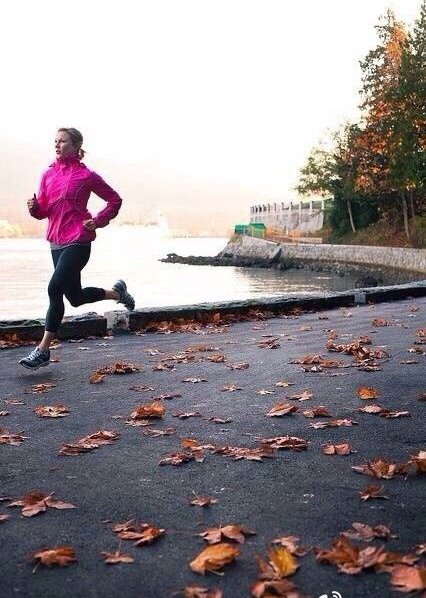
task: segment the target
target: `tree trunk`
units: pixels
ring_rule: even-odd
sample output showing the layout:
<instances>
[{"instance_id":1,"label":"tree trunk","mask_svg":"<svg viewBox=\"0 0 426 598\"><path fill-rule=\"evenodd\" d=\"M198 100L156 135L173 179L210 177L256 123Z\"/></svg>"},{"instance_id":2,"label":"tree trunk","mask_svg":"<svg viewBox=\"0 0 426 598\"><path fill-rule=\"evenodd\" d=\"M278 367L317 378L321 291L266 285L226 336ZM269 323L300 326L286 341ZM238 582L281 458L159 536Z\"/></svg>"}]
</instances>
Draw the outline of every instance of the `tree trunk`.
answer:
<instances>
[{"instance_id":1,"label":"tree trunk","mask_svg":"<svg viewBox=\"0 0 426 598\"><path fill-rule=\"evenodd\" d=\"M346 199L346 200L349 217L350 222L353 234L354 233L357 231L354 224L352 210L351 203L349 198Z\"/></svg>"},{"instance_id":2,"label":"tree trunk","mask_svg":"<svg viewBox=\"0 0 426 598\"><path fill-rule=\"evenodd\" d=\"M413 190L412 187L409 191L410 203L411 213L411 217L415 218L415 214L414 195Z\"/></svg>"},{"instance_id":3,"label":"tree trunk","mask_svg":"<svg viewBox=\"0 0 426 598\"><path fill-rule=\"evenodd\" d=\"M410 235L408 217L408 207L404 191L401 191L400 194L402 205L403 214L404 222L404 228L407 239L410 241Z\"/></svg>"}]
</instances>

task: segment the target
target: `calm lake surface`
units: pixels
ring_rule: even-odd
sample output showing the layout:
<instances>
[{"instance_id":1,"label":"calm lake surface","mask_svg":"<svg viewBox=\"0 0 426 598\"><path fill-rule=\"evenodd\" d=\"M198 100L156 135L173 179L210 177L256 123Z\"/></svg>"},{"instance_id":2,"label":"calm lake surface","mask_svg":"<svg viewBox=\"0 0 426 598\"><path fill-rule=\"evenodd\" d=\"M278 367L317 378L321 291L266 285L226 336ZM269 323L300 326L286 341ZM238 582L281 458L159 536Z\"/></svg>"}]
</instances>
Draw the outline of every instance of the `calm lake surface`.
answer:
<instances>
[{"instance_id":1,"label":"calm lake surface","mask_svg":"<svg viewBox=\"0 0 426 598\"><path fill-rule=\"evenodd\" d=\"M82 274L82 286L97 286L109 289L118 277L126 280L130 292L134 295L137 308L179 305L225 300L233 300L267 296L290 295L330 290L343 291L354 287L356 276L339 276L332 273L319 273L301 270L283 272L267 269L201 266L162 263L157 260L173 252L183 256L192 255L214 256L225 246L227 238L162 238L155 231L140 227L110 227L98 231L98 238L92 245L91 259ZM36 318L44 317L48 305L47 285L53 270L49 245L44 239L20 238L16 239L0 239L1 270L0 319ZM93 311L100 313L117 308L115 302L104 301L99 303L73 308L66 302L66 316Z\"/></svg>"}]
</instances>

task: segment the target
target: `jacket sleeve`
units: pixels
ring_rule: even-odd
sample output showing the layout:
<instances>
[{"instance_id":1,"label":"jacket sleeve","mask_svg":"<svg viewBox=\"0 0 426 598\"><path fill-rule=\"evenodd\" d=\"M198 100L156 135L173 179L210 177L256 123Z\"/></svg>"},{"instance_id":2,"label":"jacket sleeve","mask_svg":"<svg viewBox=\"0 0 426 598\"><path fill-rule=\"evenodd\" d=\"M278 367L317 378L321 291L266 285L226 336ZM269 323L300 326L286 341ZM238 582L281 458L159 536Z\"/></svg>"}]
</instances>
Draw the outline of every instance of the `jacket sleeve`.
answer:
<instances>
[{"instance_id":1,"label":"jacket sleeve","mask_svg":"<svg viewBox=\"0 0 426 598\"><path fill-rule=\"evenodd\" d=\"M33 208L29 210L31 216L39 220L45 219L47 216L48 199L46 194L45 185L45 174L43 174L41 180L37 197L35 204Z\"/></svg>"},{"instance_id":2,"label":"jacket sleeve","mask_svg":"<svg viewBox=\"0 0 426 598\"><path fill-rule=\"evenodd\" d=\"M92 171L91 176L91 191L107 202L106 207L97 214L93 219L95 222L97 228L105 227L110 221L112 219L116 217L120 209L122 202L122 200L116 191L111 188L99 175Z\"/></svg>"}]
</instances>

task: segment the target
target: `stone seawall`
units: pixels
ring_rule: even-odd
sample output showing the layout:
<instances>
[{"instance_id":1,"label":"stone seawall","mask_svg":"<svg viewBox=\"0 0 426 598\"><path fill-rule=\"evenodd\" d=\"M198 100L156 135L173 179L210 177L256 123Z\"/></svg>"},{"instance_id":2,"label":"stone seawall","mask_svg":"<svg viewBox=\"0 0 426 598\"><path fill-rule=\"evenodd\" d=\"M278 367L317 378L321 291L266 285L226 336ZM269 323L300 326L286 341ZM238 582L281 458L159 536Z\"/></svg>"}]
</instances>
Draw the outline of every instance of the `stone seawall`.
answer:
<instances>
[{"instance_id":1,"label":"stone seawall","mask_svg":"<svg viewBox=\"0 0 426 598\"><path fill-rule=\"evenodd\" d=\"M271 259L279 255L279 260L284 263L295 262L325 262L330 263L334 262L367 267L376 266L404 270L426 276L426 249L412 249L388 247L373 247L350 245L313 244L298 244L284 243L278 244L247 236L240 236L235 241L230 241L217 257L227 257Z\"/></svg>"}]
</instances>

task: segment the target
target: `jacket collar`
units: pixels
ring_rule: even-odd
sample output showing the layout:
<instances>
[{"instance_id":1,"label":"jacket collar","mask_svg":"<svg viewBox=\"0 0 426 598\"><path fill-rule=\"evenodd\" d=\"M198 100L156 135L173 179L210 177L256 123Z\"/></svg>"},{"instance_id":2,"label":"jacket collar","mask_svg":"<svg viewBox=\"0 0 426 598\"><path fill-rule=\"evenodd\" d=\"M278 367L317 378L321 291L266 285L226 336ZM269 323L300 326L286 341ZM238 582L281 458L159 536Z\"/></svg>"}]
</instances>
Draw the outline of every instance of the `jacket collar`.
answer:
<instances>
[{"instance_id":1,"label":"jacket collar","mask_svg":"<svg viewBox=\"0 0 426 598\"><path fill-rule=\"evenodd\" d=\"M50 165L53 166L57 165L63 167L74 165L80 163L80 157L76 154L66 156L62 157L58 157L55 162L54 162Z\"/></svg>"}]
</instances>

